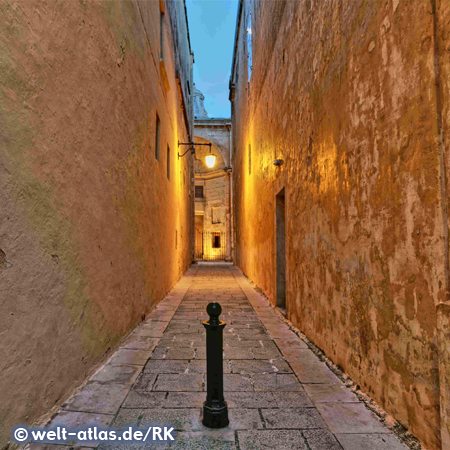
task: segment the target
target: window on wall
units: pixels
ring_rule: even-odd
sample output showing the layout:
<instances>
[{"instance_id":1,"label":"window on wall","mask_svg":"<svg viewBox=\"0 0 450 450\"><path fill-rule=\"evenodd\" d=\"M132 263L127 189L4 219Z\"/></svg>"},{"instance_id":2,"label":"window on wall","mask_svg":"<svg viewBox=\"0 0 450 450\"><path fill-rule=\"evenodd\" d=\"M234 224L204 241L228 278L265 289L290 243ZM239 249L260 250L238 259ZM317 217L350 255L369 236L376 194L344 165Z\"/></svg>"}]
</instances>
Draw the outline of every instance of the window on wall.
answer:
<instances>
[{"instance_id":1,"label":"window on wall","mask_svg":"<svg viewBox=\"0 0 450 450\"><path fill-rule=\"evenodd\" d=\"M171 163L170 158L170 148L168 144L167 149L167 177L170 181L170 172L171 166L170 168Z\"/></svg>"},{"instance_id":2,"label":"window on wall","mask_svg":"<svg viewBox=\"0 0 450 450\"><path fill-rule=\"evenodd\" d=\"M164 11L161 7L160 10L160 60L164 61L165 59L165 16Z\"/></svg>"},{"instance_id":3,"label":"window on wall","mask_svg":"<svg viewBox=\"0 0 450 450\"><path fill-rule=\"evenodd\" d=\"M159 162L160 156L160 141L161 125L160 120L158 114L156 114L156 126L155 145L155 157Z\"/></svg>"},{"instance_id":4,"label":"window on wall","mask_svg":"<svg viewBox=\"0 0 450 450\"><path fill-rule=\"evenodd\" d=\"M252 71L252 18L250 13L248 20L247 31L247 48L248 68L248 82L250 82Z\"/></svg>"},{"instance_id":5,"label":"window on wall","mask_svg":"<svg viewBox=\"0 0 450 450\"><path fill-rule=\"evenodd\" d=\"M221 238L220 233L213 233L212 238L212 247L215 248L221 248Z\"/></svg>"},{"instance_id":6,"label":"window on wall","mask_svg":"<svg viewBox=\"0 0 450 450\"><path fill-rule=\"evenodd\" d=\"M204 196L203 186L195 186L195 198L203 198Z\"/></svg>"},{"instance_id":7,"label":"window on wall","mask_svg":"<svg viewBox=\"0 0 450 450\"><path fill-rule=\"evenodd\" d=\"M249 175L251 174L252 166L252 161L251 148L251 144L249 144L248 147L248 161Z\"/></svg>"}]
</instances>

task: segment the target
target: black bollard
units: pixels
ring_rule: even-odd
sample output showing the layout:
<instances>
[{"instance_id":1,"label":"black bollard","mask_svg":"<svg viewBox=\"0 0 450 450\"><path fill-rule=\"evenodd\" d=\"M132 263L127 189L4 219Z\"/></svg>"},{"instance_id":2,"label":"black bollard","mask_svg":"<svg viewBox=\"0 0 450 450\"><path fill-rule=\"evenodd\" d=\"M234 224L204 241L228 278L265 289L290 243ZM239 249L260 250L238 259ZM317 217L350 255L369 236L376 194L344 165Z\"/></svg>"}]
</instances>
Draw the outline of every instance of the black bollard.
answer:
<instances>
[{"instance_id":1,"label":"black bollard","mask_svg":"<svg viewBox=\"0 0 450 450\"><path fill-rule=\"evenodd\" d=\"M206 329L206 351L207 373L207 395L203 410L203 425L210 428L223 428L229 425L227 403L225 402L223 392L223 329L227 324L219 319L222 309L219 303L210 303L207 307L207 312L210 317L209 321L204 321L203 324Z\"/></svg>"}]
</instances>

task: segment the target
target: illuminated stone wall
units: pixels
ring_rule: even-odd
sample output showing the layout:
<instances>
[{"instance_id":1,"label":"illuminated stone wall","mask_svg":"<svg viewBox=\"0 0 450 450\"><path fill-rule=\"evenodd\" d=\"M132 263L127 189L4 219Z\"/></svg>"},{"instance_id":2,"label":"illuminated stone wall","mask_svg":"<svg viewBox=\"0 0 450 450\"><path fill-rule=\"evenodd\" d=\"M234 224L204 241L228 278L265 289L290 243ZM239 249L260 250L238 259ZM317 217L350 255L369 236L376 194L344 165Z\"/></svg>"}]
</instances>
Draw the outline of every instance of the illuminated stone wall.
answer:
<instances>
[{"instance_id":1,"label":"illuminated stone wall","mask_svg":"<svg viewBox=\"0 0 450 450\"><path fill-rule=\"evenodd\" d=\"M183 1L7 1L0 4L0 295L0 448L9 440L11 427L18 423L32 423L63 402L105 359L119 341L152 310L188 268L193 258L194 201L192 155L177 159L177 143L193 139L192 101L188 94L192 86L192 62ZM160 14L164 7L165 39L165 62L160 62ZM156 114L160 118L159 161L155 157ZM168 154L170 159L170 175L167 171Z\"/></svg>"},{"instance_id":2,"label":"illuminated stone wall","mask_svg":"<svg viewBox=\"0 0 450 450\"><path fill-rule=\"evenodd\" d=\"M230 131L231 125L229 119L215 119L209 120L195 121L194 133L196 143L211 144L211 153L217 157L213 168L207 168L205 158L210 152L209 146L196 146L195 181L196 186L203 186L204 198L195 198L195 211L197 220L201 220L201 226L204 232L216 232L225 233L225 242L220 244L226 246L225 256L227 260L231 260L232 247L231 216L231 173L224 170L230 165ZM208 240L207 245L210 253L216 250L210 248ZM222 251L215 251L222 255Z\"/></svg>"},{"instance_id":3,"label":"illuminated stone wall","mask_svg":"<svg viewBox=\"0 0 450 450\"><path fill-rule=\"evenodd\" d=\"M285 189L286 221L286 304L288 317L371 397L416 435L428 449L441 449L440 400L446 411L442 418L442 436L448 435L448 346L438 340L448 335L448 318L444 315L437 323L436 306L445 300L449 285L447 187L445 172L450 164L447 149L450 13L447 3L394 1L378 2L360 0L348 2L281 1L277 2L244 1L238 22L236 51L231 82L234 209L236 238L236 264L277 304L276 255L276 195ZM247 28L252 13L252 68L250 80L248 66L249 39ZM277 158L283 161L281 167L272 164Z\"/></svg>"}]
</instances>

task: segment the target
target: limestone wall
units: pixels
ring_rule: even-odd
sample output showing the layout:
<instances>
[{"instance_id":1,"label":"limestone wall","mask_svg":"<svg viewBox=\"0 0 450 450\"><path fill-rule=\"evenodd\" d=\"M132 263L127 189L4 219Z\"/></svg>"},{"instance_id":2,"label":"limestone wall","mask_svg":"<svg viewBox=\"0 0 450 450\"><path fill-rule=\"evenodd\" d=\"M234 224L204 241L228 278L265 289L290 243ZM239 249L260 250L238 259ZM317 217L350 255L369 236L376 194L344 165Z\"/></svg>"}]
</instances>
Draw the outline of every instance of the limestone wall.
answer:
<instances>
[{"instance_id":1,"label":"limestone wall","mask_svg":"<svg viewBox=\"0 0 450 450\"><path fill-rule=\"evenodd\" d=\"M437 352L438 335L448 335L437 328L436 305L446 300L449 276L448 272L447 155L446 132L448 125L448 67L449 9L446 3L389 1L379 2L359 0L350 2L283 1L279 2L244 1L232 81L235 85L233 109L233 183L237 265L276 303L276 258L275 197L284 187L286 195L286 278L287 312L289 318L364 390L431 449L440 449L440 394L439 374L449 358ZM248 83L246 27L252 13L252 75ZM272 163L278 158L285 162L279 167Z\"/></svg>"},{"instance_id":2,"label":"limestone wall","mask_svg":"<svg viewBox=\"0 0 450 450\"><path fill-rule=\"evenodd\" d=\"M196 215L201 215L203 218L201 229L206 232L218 232L225 233L227 241L221 244L226 247L226 259L231 259L231 244L230 179L230 173L224 171L229 159L229 140L230 136L227 127L221 129L198 127L196 121L195 128L195 143L216 143L221 146L211 145L211 153L217 157L213 168L208 168L205 162L205 158L210 152L209 146L196 146L195 177L195 184L198 186L203 186L203 192L204 198L195 198L195 207ZM211 141L200 136L209 136ZM222 255L222 250L218 253Z\"/></svg>"},{"instance_id":3,"label":"limestone wall","mask_svg":"<svg viewBox=\"0 0 450 450\"><path fill-rule=\"evenodd\" d=\"M191 82L190 57L183 1L36 1L6 1L0 5L0 211L0 448L8 441L11 427L18 423L32 424L60 403L89 376L127 332L144 318L177 281L192 262L193 204L193 157L177 158L177 141L188 142L188 129L192 127L192 107L182 105L186 82ZM160 5L165 5L166 36L165 43L165 83L159 58L159 29ZM155 157L156 113L161 123L159 162ZM175 61L181 61L182 97L175 76ZM170 177L167 173L167 148L170 154ZM169 26L173 17L177 26Z\"/></svg>"}]
</instances>

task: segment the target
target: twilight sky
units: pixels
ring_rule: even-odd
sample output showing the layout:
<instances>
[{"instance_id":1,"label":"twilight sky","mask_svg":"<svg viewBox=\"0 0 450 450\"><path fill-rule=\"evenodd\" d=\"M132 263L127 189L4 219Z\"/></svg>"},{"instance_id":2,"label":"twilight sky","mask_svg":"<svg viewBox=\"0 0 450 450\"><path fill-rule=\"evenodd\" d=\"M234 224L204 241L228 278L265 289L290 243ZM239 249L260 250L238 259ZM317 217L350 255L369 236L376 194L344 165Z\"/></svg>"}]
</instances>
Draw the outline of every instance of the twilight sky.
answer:
<instances>
[{"instance_id":1,"label":"twilight sky","mask_svg":"<svg viewBox=\"0 0 450 450\"><path fill-rule=\"evenodd\" d=\"M205 96L205 107L209 117L230 117L231 113L230 107L228 86L231 73L231 62L233 49L238 0L186 0L191 46L194 56L194 82L196 86Z\"/></svg>"}]
</instances>

